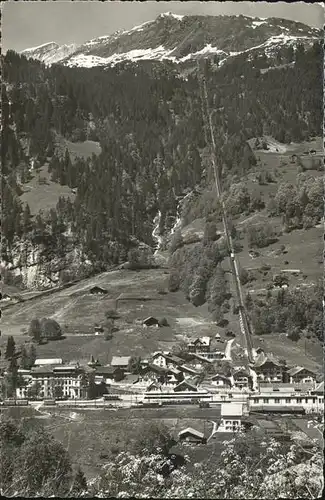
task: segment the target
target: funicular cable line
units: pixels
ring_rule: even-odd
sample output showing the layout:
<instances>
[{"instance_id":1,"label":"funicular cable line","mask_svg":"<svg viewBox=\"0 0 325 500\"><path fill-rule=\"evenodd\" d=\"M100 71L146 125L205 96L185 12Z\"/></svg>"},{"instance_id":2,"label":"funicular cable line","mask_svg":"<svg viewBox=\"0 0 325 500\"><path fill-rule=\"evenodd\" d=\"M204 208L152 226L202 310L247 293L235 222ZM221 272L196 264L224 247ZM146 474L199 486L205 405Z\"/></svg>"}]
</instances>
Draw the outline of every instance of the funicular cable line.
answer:
<instances>
[{"instance_id":1,"label":"funicular cable line","mask_svg":"<svg viewBox=\"0 0 325 500\"><path fill-rule=\"evenodd\" d=\"M240 329L246 345L248 362L254 363L253 353L252 334L252 330L248 320L246 309L244 303L239 274L239 268L228 221L226 207L222 196L222 192L220 176L220 167L217 156L214 127L212 121L212 114L209 103L206 78L204 72L200 71L200 66L198 61L197 65L198 69L198 80L200 87L202 103L202 116L206 131L206 138L209 132L209 140L211 147L211 160L217 193L218 198L220 202L224 232L229 253L229 260L238 302L238 309Z\"/></svg>"}]
</instances>

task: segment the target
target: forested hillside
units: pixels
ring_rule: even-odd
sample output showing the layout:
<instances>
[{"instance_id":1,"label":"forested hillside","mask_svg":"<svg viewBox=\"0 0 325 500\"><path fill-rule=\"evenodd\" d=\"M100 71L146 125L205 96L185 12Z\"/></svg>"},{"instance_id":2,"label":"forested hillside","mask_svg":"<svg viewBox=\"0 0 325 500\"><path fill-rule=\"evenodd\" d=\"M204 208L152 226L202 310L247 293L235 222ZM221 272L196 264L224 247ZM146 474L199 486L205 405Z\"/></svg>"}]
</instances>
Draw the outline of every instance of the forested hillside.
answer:
<instances>
[{"instance_id":1,"label":"forested hillside","mask_svg":"<svg viewBox=\"0 0 325 500\"><path fill-rule=\"evenodd\" d=\"M46 67L41 63L9 51L2 57L3 71L2 100L3 230L2 260L12 262L18 240L39 246L48 261L76 246L97 271L126 260L130 249L140 242L153 246L153 219L161 212L159 231L164 235L175 222L178 198L197 186L202 209L196 210L195 217L217 214L216 199L208 199L212 178L208 160L209 149L203 124L201 96L198 76L203 70L207 79L216 133L216 142L225 190L246 175L257 161L246 140L267 134L286 143L302 141L321 134L322 70L322 46L317 42L308 51L299 45L296 51L280 48L275 58L280 66L266 71L270 62L266 56L248 58L243 54L233 58L220 67L210 60L186 77L179 74L170 62L123 63L113 68L68 68L58 65ZM76 200L60 199L55 210L32 216L28 206L21 203L20 197L28 180L45 162L49 162L49 170L52 180L75 189ZM72 160L68 152L60 156L55 146L55 133L72 141L94 140L100 142L101 153L88 159L80 158Z\"/></svg>"}]
</instances>

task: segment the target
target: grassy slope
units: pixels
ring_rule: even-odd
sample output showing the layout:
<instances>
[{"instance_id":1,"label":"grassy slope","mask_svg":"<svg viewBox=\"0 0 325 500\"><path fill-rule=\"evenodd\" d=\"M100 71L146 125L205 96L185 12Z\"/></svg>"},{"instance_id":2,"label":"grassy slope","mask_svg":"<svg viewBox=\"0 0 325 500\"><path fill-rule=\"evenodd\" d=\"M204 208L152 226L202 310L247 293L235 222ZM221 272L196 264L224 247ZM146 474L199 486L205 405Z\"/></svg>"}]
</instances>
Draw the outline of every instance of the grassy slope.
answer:
<instances>
[{"instance_id":1,"label":"grassy slope","mask_svg":"<svg viewBox=\"0 0 325 500\"><path fill-rule=\"evenodd\" d=\"M34 173L32 179L27 183L23 185L24 192L19 199L24 203L28 203L33 216L42 210L46 211L56 207L59 197L69 197L73 201L76 195L72 193L71 188L59 184L50 180L50 175L48 171L48 162L40 169L40 174ZM39 182L39 177L46 180L45 184Z\"/></svg>"},{"instance_id":2,"label":"grassy slope","mask_svg":"<svg viewBox=\"0 0 325 500\"><path fill-rule=\"evenodd\" d=\"M168 349L177 341L179 334L199 335L216 333L216 327L207 320L207 312L205 308L196 308L186 300L181 292L160 295L158 291L167 289L168 274L162 269L134 272L126 270L107 272L80 282L76 285L47 296L39 296L25 303L16 304L3 310L1 344L5 344L7 335L14 335L18 344L29 338L22 335L22 331L27 328L32 318L45 316L54 318L62 325L66 339L37 347L37 351L40 356L60 356L68 360L80 359L88 361L90 354L97 356L104 362L108 362L113 354L147 354L160 348ZM105 341L102 336L82 336L74 334L88 334L94 332L94 323L101 323L105 318L105 312L114 306L115 300L121 293L134 294L138 296L151 296L154 300L146 301L119 301L118 311L121 317L116 322L118 330L111 341ZM160 318L166 317L171 327L143 329L141 325L135 323L136 318L143 319L150 315ZM108 289L108 294L103 296L89 295L86 290L96 284Z\"/></svg>"},{"instance_id":3,"label":"grassy slope","mask_svg":"<svg viewBox=\"0 0 325 500\"><path fill-rule=\"evenodd\" d=\"M145 421L162 422L168 426L172 434L176 439L179 431L189 426L205 433L206 437L210 435L212 428L211 420L217 420L220 416L220 408L200 409L195 405L187 408L178 407L157 409L84 410L66 410L50 409L51 417L45 418L33 409L11 408L7 411L16 418L27 417L35 417L40 424L48 428L55 438L62 442L69 452L74 466L80 465L88 477L98 474L101 466L108 460L101 455L109 452L112 446L117 442L119 449L125 449L124 441L128 444L129 438L137 436L137 430ZM198 460L206 457L207 448L198 446L194 456ZM211 451L221 447L220 439L216 439L209 447ZM187 455L190 450L186 448Z\"/></svg>"},{"instance_id":4,"label":"grassy slope","mask_svg":"<svg viewBox=\"0 0 325 500\"><path fill-rule=\"evenodd\" d=\"M24 192L20 198L23 203L28 203L30 207L32 215L36 214L41 210L46 211L56 207L59 197L69 197L73 202L75 195L68 186L63 186L50 180L50 175L48 171L48 163L45 163L40 170L40 175L32 171L32 179L23 186ZM60 156L64 155L66 148L69 151L72 161L77 157L87 158L92 156L92 154L100 155L101 149L99 143L92 141L78 142L74 143L63 138L57 134L55 143L56 151ZM40 184L38 181L39 177L46 179L46 184Z\"/></svg>"}]
</instances>

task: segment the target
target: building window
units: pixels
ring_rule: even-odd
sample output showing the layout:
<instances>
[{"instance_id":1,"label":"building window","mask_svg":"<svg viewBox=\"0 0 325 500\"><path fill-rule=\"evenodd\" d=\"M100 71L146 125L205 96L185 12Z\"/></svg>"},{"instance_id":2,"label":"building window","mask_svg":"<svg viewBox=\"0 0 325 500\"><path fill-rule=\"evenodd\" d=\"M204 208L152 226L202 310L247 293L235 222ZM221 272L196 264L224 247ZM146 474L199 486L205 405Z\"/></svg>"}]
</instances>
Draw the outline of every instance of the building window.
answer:
<instances>
[{"instance_id":1,"label":"building window","mask_svg":"<svg viewBox=\"0 0 325 500\"><path fill-rule=\"evenodd\" d=\"M308 398L305 398L305 403L308 403Z\"/></svg>"},{"instance_id":2,"label":"building window","mask_svg":"<svg viewBox=\"0 0 325 500\"><path fill-rule=\"evenodd\" d=\"M289 398L285 399L285 403L288 404L292 403L291 402L291 399L287 399Z\"/></svg>"},{"instance_id":3,"label":"building window","mask_svg":"<svg viewBox=\"0 0 325 500\"><path fill-rule=\"evenodd\" d=\"M276 404L280 403L280 398L274 398L274 403L278 403Z\"/></svg>"},{"instance_id":4,"label":"building window","mask_svg":"<svg viewBox=\"0 0 325 500\"><path fill-rule=\"evenodd\" d=\"M302 398L297 398L297 403L302 403Z\"/></svg>"},{"instance_id":5,"label":"building window","mask_svg":"<svg viewBox=\"0 0 325 500\"><path fill-rule=\"evenodd\" d=\"M263 401L263 403L269 403L269 398L264 398Z\"/></svg>"},{"instance_id":6,"label":"building window","mask_svg":"<svg viewBox=\"0 0 325 500\"><path fill-rule=\"evenodd\" d=\"M316 402L316 398L315 399L314 397L312 401L314 405Z\"/></svg>"}]
</instances>

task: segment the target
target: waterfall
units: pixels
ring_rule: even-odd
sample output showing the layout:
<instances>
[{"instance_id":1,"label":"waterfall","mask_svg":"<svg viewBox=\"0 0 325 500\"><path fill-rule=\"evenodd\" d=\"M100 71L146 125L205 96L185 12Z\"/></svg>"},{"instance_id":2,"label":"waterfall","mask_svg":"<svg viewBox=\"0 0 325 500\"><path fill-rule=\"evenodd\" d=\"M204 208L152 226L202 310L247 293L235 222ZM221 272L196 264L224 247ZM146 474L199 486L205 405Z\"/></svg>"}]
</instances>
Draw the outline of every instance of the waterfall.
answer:
<instances>
[{"instance_id":1,"label":"waterfall","mask_svg":"<svg viewBox=\"0 0 325 500\"><path fill-rule=\"evenodd\" d=\"M170 235L173 235L177 230L181 228L181 217L183 206L183 204L186 199L192 195L192 191L191 191L187 194L178 202L177 207L177 215L176 220L170 232Z\"/></svg>"},{"instance_id":2,"label":"waterfall","mask_svg":"<svg viewBox=\"0 0 325 500\"><path fill-rule=\"evenodd\" d=\"M160 249L162 244L162 240L163 240L159 230L160 226L161 216L161 212L160 209L154 219L153 224L154 222L154 228L152 232L152 237L156 242L156 248L154 254L155 256L159 251Z\"/></svg>"}]
</instances>

